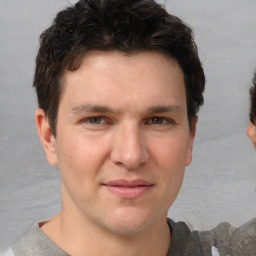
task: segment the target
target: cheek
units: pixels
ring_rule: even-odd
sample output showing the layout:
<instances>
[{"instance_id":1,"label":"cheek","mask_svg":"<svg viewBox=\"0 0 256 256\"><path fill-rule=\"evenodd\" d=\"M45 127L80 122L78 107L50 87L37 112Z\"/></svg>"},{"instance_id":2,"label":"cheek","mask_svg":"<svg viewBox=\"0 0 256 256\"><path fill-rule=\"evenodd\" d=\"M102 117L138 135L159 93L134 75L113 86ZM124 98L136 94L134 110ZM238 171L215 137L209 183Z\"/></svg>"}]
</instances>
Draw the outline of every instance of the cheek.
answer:
<instances>
[{"instance_id":1,"label":"cheek","mask_svg":"<svg viewBox=\"0 0 256 256\"><path fill-rule=\"evenodd\" d=\"M94 194L94 190L93 184L97 183L97 175L99 172L101 162L99 158L96 158L97 154L97 147L94 147L90 142L90 140L85 140L81 138L76 138L74 135L73 138L68 140L62 139L57 144L57 152L58 164L63 184L72 200L79 202L85 201Z\"/></svg>"},{"instance_id":2,"label":"cheek","mask_svg":"<svg viewBox=\"0 0 256 256\"><path fill-rule=\"evenodd\" d=\"M95 140L95 138L88 136L82 136L81 134L77 136L71 136L70 135L71 139L61 139L59 145L57 141L57 152L58 164L61 172L66 173L73 176L77 176L80 181L89 176L95 176L103 163L106 155L106 148L104 148L104 142Z\"/></svg>"},{"instance_id":3,"label":"cheek","mask_svg":"<svg viewBox=\"0 0 256 256\"><path fill-rule=\"evenodd\" d=\"M158 143L158 146L152 154L155 158L159 172L161 180L162 188L164 191L163 193L167 196L172 203L176 197L181 185L183 180L188 150L188 143L183 137L179 138L177 135L174 139L170 138L162 141Z\"/></svg>"},{"instance_id":4,"label":"cheek","mask_svg":"<svg viewBox=\"0 0 256 256\"><path fill-rule=\"evenodd\" d=\"M154 155L159 165L164 165L167 167L169 166L170 168L175 166L179 167L185 167L188 153L189 143L188 139L183 136L180 136L176 135L178 136L162 139L153 144L157 145L155 148L151 147L153 152L152 155Z\"/></svg>"}]
</instances>

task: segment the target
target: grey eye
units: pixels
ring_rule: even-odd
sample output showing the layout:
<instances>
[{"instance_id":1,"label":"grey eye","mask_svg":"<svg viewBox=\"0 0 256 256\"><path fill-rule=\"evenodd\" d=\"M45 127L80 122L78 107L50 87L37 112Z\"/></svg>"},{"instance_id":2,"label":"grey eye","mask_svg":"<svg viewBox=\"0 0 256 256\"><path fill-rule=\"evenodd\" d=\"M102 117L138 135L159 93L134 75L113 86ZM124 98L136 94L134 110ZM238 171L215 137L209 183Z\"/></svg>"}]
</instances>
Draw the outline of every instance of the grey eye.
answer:
<instances>
[{"instance_id":1,"label":"grey eye","mask_svg":"<svg viewBox=\"0 0 256 256\"><path fill-rule=\"evenodd\" d=\"M162 124L164 120L164 118L160 117L153 117L152 119L152 123L155 124Z\"/></svg>"},{"instance_id":2,"label":"grey eye","mask_svg":"<svg viewBox=\"0 0 256 256\"><path fill-rule=\"evenodd\" d=\"M89 122L93 124L100 124L102 120L102 118L100 117L91 117L90 119L89 117Z\"/></svg>"}]
</instances>

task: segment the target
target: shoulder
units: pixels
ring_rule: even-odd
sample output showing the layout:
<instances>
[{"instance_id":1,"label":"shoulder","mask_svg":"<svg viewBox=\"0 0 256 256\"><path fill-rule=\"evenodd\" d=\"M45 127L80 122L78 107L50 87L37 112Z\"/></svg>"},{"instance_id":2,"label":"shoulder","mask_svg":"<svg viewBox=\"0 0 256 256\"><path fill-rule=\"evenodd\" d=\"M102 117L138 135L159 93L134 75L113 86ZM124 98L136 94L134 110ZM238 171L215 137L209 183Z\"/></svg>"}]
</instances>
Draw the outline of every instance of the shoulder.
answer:
<instances>
[{"instance_id":1,"label":"shoulder","mask_svg":"<svg viewBox=\"0 0 256 256\"><path fill-rule=\"evenodd\" d=\"M221 255L228 256L226 255L239 256L256 256L256 217L238 228L234 227L228 222L223 222L218 225L213 229L208 231L197 231L199 230L191 231L189 228L184 222L178 222L176 223L171 220L167 220L169 225L172 233L172 242L169 255L195 255L199 256L210 255Z\"/></svg>"},{"instance_id":2,"label":"shoulder","mask_svg":"<svg viewBox=\"0 0 256 256\"><path fill-rule=\"evenodd\" d=\"M169 219L168 218L168 223L170 227L172 236L171 246L169 252L168 256L185 255L195 255L199 256L210 255L212 254L204 254L204 251L210 252L211 250L211 239L207 239L205 245L208 248L202 248L202 245L200 237L198 231L193 231L188 227L186 223L182 222L178 222L176 223Z\"/></svg>"},{"instance_id":3,"label":"shoulder","mask_svg":"<svg viewBox=\"0 0 256 256\"><path fill-rule=\"evenodd\" d=\"M36 256L34 255L41 256L51 255L62 256L69 256L65 252L58 247L39 227L39 223L37 223L25 234L17 241L14 244L11 248L15 256Z\"/></svg>"},{"instance_id":4,"label":"shoulder","mask_svg":"<svg viewBox=\"0 0 256 256\"><path fill-rule=\"evenodd\" d=\"M237 229L233 237L233 247L232 245L233 250L236 254L234 255L244 256L242 255L251 256L255 256L256 254L256 218L254 218L249 221Z\"/></svg>"},{"instance_id":5,"label":"shoulder","mask_svg":"<svg viewBox=\"0 0 256 256\"><path fill-rule=\"evenodd\" d=\"M234 227L229 223L225 222L221 223L213 229L209 231L205 231L201 232L197 231L199 237L202 244L206 244L211 243L212 246L216 247L221 255L247 256L256 256L256 218L254 218L249 221L238 228Z\"/></svg>"}]
</instances>

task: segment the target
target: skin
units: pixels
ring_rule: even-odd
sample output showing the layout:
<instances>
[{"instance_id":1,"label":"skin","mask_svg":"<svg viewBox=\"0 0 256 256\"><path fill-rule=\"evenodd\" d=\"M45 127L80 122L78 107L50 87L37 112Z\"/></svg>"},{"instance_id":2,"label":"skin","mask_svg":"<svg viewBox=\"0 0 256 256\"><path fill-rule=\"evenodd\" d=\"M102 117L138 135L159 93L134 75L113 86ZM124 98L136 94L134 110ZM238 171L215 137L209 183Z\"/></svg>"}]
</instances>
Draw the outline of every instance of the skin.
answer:
<instances>
[{"instance_id":1,"label":"skin","mask_svg":"<svg viewBox=\"0 0 256 256\"><path fill-rule=\"evenodd\" d=\"M56 129L57 135L53 136L47 117L42 109L36 111L36 121L38 132L50 164L59 166L62 179L62 193L63 209L57 216L42 225L41 229L66 252L72 255L103 255L154 255L165 256L170 245L171 235L166 221L167 211L174 201L181 187L185 166L190 164L192 157L192 150L196 124L196 118L193 123L193 129L189 130L183 72L176 61L158 52L143 52L128 56L115 50L108 52L91 52L86 55L82 64L77 71L72 72L66 71L64 78L64 87L59 106Z\"/></svg>"},{"instance_id":2,"label":"skin","mask_svg":"<svg viewBox=\"0 0 256 256\"><path fill-rule=\"evenodd\" d=\"M256 128L255 124L250 123L247 128L246 131L246 132L248 136L252 142L255 148L256 146Z\"/></svg>"}]
</instances>

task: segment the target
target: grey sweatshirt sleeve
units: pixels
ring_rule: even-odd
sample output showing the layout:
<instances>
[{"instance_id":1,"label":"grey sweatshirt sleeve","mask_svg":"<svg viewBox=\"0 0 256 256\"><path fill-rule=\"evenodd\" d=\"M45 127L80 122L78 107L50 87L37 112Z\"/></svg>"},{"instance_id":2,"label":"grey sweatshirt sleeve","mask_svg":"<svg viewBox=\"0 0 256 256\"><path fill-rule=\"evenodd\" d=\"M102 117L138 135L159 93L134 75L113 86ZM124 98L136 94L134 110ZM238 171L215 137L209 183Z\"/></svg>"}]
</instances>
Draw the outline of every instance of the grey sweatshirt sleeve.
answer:
<instances>
[{"instance_id":1,"label":"grey sweatshirt sleeve","mask_svg":"<svg viewBox=\"0 0 256 256\"><path fill-rule=\"evenodd\" d=\"M172 236L172 241L169 252L168 256L210 256L214 255L225 256L256 256L256 217L238 228L234 227L230 224L226 222L221 223L213 229L208 231L191 231L184 222L175 223L171 220L169 220L169 224L171 228Z\"/></svg>"},{"instance_id":2,"label":"grey sweatshirt sleeve","mask_svg":"<svg viewBox=\"0 0 256 256\"><path fill-rule=\"evenodd\" d=\"M221 223L215 228L209 231L201 232L197 231L203 250L203 255L209 255L210 247L213 246L217 248L220 256L256 256L256 218L253 219L241 226L242 227L236 228L232 227L229 223L225 222Z\"/></svg>"}]
</instances>

